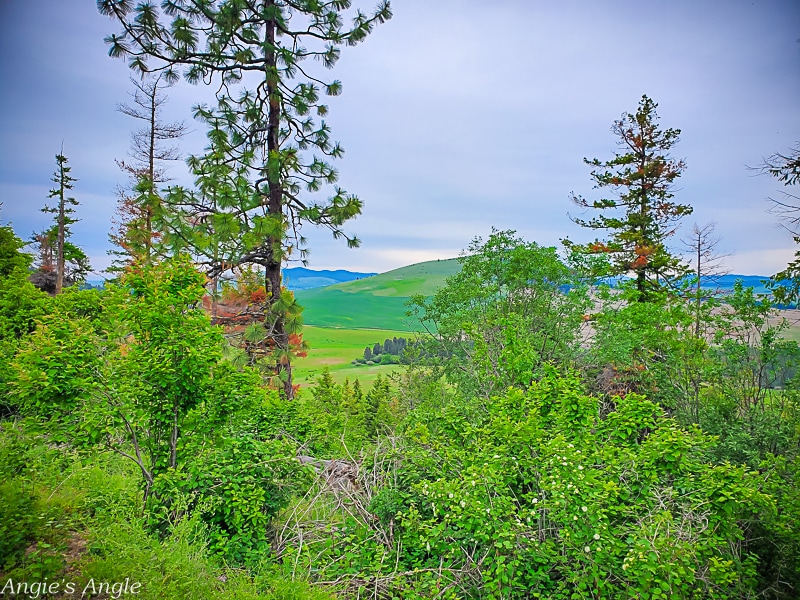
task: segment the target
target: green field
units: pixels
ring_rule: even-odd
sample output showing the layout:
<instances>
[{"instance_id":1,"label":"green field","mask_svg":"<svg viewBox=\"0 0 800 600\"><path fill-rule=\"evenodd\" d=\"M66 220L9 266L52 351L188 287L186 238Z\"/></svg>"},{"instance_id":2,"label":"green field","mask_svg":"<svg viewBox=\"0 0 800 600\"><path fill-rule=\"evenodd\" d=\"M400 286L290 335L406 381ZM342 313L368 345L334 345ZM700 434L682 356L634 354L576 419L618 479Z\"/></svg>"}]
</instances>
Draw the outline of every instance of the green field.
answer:
<instances>
[{"instance_id":1,"label":"green field","mask_svg":"<svg viewBox=\"0 0 800 600\"><path fill-rule=\"evenodd\" d=\"M307 325L347 329L370 328L406 332L412 331L414 326L405 315L407 309L405 304L412 295L419 294L429 296L445 283L446 278L458 272L460 265L456 259L420 263L359 280L338 284L316 289L297 291L295 295L299 303L306 308L302 316Z\"/></svg>"},{"instance_id":2,"label":"green field","mask_svg":"<svg viewBox=\"0 0 800 600\"><path fill-rule=\"evenodd\" d=\"M352 360L363 355L364 348L394 337L411 337L408 332L391 330L371 329L340 329L306 326L304 330L304 339L312 346L306 358L295 359L294 370L295 381L307 388L325 367L329 368L336 382L343 382L346 377L352 381L358 377L362 385L370 385L379 374L388 374L401 369L396 365L376 366L350 364Z\"/></svg>"},{"instance_id":3,"label":"green field","mask_svg":"<svg viewBox=\"0 0 800 600\"><path fill-rule=\"evenodd\" d=\"M362 385L370 386L378 374L389 374L402 368L395 365L379 366L353 365L351 360L363 356L364 348L394 337L410 338L416 326L405 316L407 300L414 294L431 295L445 283L446 278L458 272L460 265L456 259L420 263L359 280L328 286L323 288L297 291L295 295L299 303L304 306L304 338L311 348L307 357L294 361L295 381L307 388L326 366L337 382L359 378Z\"/></svg>"}]
</instances>

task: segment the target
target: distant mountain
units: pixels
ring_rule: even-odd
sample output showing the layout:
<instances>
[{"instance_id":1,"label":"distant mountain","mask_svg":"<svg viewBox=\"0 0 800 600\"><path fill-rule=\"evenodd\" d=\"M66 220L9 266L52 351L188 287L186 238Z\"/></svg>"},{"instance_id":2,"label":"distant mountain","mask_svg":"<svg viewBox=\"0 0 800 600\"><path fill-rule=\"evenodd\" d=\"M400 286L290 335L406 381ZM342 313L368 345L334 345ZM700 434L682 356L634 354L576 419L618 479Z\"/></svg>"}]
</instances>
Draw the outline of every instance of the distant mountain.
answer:
<instances>
[{"instance_id":1,"label":"distant mountain","mask_svg":"<svg viewBox=\"0 0 800 600\"><path fill-rule=\"evenodd\" d=\"M701 278L701 287L712 289L716 288L723 292L729 292L733 290L734 285L737 280L741 280L744 287L753 287L756 294L767 294L768 290L764 286L764 281L769 279L769 276L729 274L712 278Z\"/></svg>"},{"instance_id":2,"label":"distant mountain","mask_svg":"<svg viewBox=\"0 0 800 600\"><path fill-rule=\"evenodd\" d=\"M736 281L741 280L744 287L753 287L756 294L768 294L769 292L764 285L764 281L769 279L770 276L752 275L728 274L718 276L701 278L701 287L710 290L716 290L723 294L732 292ZM630 278L623 276L616 276L603 280L607 283L614 286Z\"/></svg>"},{"instance_id":3,"label":"distant mountain","mask_svg":"<svg viewBox=\"0 0 800 600\"><path fill-rule=\"evenodd\" d=\"M376 275L376 273L369 273L353 272L345 270L314 270L301 267L283 268L283 277L284 285L292 291L303 290L318 288L351 281L358 280Z\"/></svg>"},{"instance_id":4,"label":"distant mountain","mask_svg":"<svg viewBox=\"0 0 800 600\"><path fill-rule=\"evenodd\" d=\"M416 294L431 295L444 284L447 278L459 272L461 266L457 259L450 259L419 263L397 269L371 277L333 285L324 288L301 291L296 294L297 300L305 309L303 315L305 324L327 327L346 328L372 328L402 331L410 331L410 324L405 316L406 308L405 304L411 296Z\"/></svg>"}]
</instances>

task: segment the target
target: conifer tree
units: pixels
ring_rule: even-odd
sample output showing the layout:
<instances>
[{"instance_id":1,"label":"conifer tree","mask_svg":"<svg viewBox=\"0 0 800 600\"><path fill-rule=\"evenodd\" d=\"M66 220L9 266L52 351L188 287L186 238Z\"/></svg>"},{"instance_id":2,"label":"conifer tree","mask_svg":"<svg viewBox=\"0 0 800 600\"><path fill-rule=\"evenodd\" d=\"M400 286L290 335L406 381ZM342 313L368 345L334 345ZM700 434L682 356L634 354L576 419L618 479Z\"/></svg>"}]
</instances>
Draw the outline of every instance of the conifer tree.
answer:
<instances>
[{"instance_id":1,"label":"conifer tree","mask_svg":"<svg viewBox=\"0 0 800 600\"><path fill-rule=\"evenodd\" d=\"M364 401L364 428L367 439L375 439L380 430L382 425L380 417L381 409L381 405L387 403L391 392L389 380L379 374L376 378L371 389L367 394Z\"/></svg>"},{"instance_id":2,"label":"conifer tree","mask_svg":"<svg viewBox=\"0 0 800 600\"><path fill-rule=\"evenodd\" d=\"M329 108L321 101L321 93L332 96L341 93L340 81L325 82L306 64L308 58L319 60L327 69L336 65L342 44L356 45L378 25L391 17L389 0L383 0L371 16L355 10L350 28L343 25L351 0L164 0L161 11L151 2L134 3L130 0L97 0L98 9L121 25L122 31L107 38L111 56L128 58L131 67L140 71L163 71L172 76L182 67L186 80L217 85L217 107L197 107L196 116L218 131L217 147L224 148L227 163L245 176L246 185L236 185L216 214L210 213L207 206L193 207L190 193L174 194L171 201L182 209L183 217L174 223L176 237L192 240L191 230L199 221L216 219L229 230L238 228L238 242L223 255L205 263L211 279L233 266L251 263L263 267L269 308L276 313L273 341L280 350L288 349L288 333L284 331L281 310L281 264L297 249L304 256L304 240L299 232L303 222L329 228L336 238L344 237L351 246L359 245L358 238L344 235L343 224L360 213L362 201L335 185L339 176L328 160L342 157L342 147L331 139L329 127L324 120ZM303 199L300 191L319 192L325 185L334 187L327 203ZM205 257L215 242L201 239L200 251ZM283 383L287 396L293 395L290 375ZM275 369L291 373L278 360Z\"/></svg>"},{"instance_id":3,"label":"conifer tree","mask_svg":"<svg viewBox=\"0 0 800 600\"><path fill-rule=\"evenodd\" d=\"M40 233L34 234L33 241L38 247L38 271L31 276L31 281L40 288L50 293L59 294L65 285L70 285L83 279L91 269L87 256L79 247L69 241L71 234L69 226L79 221L72 216L75 212L74 206L79 204L76 199L67 195L76 179L70 175L71 169L63 152L55 156L57 165L52 180L56 185L50 192L48 197L56 199L57 203L54 207L46 206L40 210L43 212L55 214L53 226Z\"/></svg>"},{"instance_id":4,"label":"conifer tree","mask_svg":"<svg viewBox=\"0 0 800 600\"><path fill-rule=\"evenodd\" d=\"M612 257L613 274L624 275L633 272L639 301L646 301L652 297L652 292L664 288L667 283L684 272L680 259L666 248L666 240L675 233L677 220L693 211L691 206L673 202L672 185L685 169L685 162L671 158L668 151L679 141L680 129L659 129L656 103L644 94L635 114L624 113L612 126L612 132L619 138L618 143L621 149L611 160L583 159L592 168L591 175L596 188L612 188L614 197L590 201L572 193L572 200L581 207L600 211L600 215L589 219L573 218L575 222L584 227L610 231L610 239L589 244L586 249L594 253L607 253Z\"/></svg>"}]
</instances>

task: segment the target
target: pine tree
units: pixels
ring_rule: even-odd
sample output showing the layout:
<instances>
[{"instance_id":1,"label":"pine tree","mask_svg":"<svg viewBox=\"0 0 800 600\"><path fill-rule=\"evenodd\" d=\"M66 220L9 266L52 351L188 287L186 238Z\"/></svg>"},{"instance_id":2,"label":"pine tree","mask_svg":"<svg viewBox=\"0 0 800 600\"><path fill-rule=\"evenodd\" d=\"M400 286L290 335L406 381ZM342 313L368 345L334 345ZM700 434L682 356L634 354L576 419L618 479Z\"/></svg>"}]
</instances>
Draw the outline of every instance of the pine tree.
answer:
<instances>
[{"instance_id":1,"label":"pine tree","mask_svg":"<svg viewBox=\"0 0 800 600\"><path fill-rule=\"evenodd\" d=\"M328 367L325 367L320 375L316 380L313 389L313 395L318 404L324 407L327 412L333 413L338 409L339 401L339 396L335 382Z\"/></svg>"},{"instance_id":2,"label":"pine tree","mask_svg":"<svg viewBox=\"0 0 800 600\"><path fill-rule=\"evenodd\" d=\"M644 95L635 114L624 113L612 126L612 132L618 136L620 149L611 160L583 159L592 169L591 175L596 188L612 188L616 197L590 201L572 193L572 200L581 207L601 211L600 215L587 220L580 218L572 219L583 227L608 230L611 234L609 241L598 241L585 247L588 252L609 254L612 258L613 274L624 275L633 272L639 301L650 300L653 291L662 289L672 280L684 273L680 259L667 250L666 241L675 231L675 224L682 217L692 213L692 207L673 202L672 185L685 169L684 161L670 158L669 151L679 141L680 129L661 130L658 126L657 104Z\"/></svg>"},{"instance_id":3,"label":"pine tree","mask_svg":"<svg viewBox=\"0 0 800 600\"><path fill-rule=\"evenodd\" d=\"M74 206L79 204L76 199L67 195L68 191L73 189L73 183L77 180L70 175L71 169L63 153L55 155L57 167L52 180L57 186L50 191L48 198L56 198L57 203L55 207L45 206L41 211L55 214L53 226L42 232L34 234L33 241L38 247L38 271L31 276L31 281L39 288L54 294L59 294L65 285L69 285L82 280L91 269L87 256L81 249L69 241L71 234L69 226L77 222L72 216L75 212Z\"/></svg>"},{"instance_id":4,"label":"pine tree","mask_svg":"<svg viewBox=\"0 0 800 600\"><path fill-rule=\"evenodd\" d=\"M335 185L339 175L327 160L342 157L342 146L331 140L329 127L324 120L329 108L319 100L322 93L332 96L341 93L341 82L323 82L304 65L307 58L319 59L325 67L332 68L340 56L340 45L356 45L370 33L376 24L391 18L390 2L383 0L371 16L355 10L351 28L342 24L351 0L261 0L257 3L238 0L164 0L162 13L154 4L143 2L135 5L131 0L97 0L98 9L122 25L122 33L107 37L112 57L128 57L131 67L140 71L163 71L173 76L178 68L184 68L187 81L218 84L217 107L199 107L195 114L217 134L214 144L225 151L226 159L243 176L215 214L209 214L207 206L193 206L190 192L172 194L172 200L182 217L173 222L175 236L192 242L211 279L234 266L251 263L265 268L265 288L274 318L273 339L279 350L288 348L288 333L284 330L281 306L281 265L297 249L304 258L304 240L298 231L304 222L329 228L336 238L345 237L350 246L358 245L358 238L344 235L343 224L361 212L362 201ZM201 220L216 221L227 229L239 228L238 241L217 257L209 254L216 244L208 238L201 239L191 231ZM301 191L318 192L325 186L335 186L326 204L301 199ZM284 381L285 394L292 397L291 376ZM242 83L246 74L254 89ZM275 369L285 370L279 360Z\"/></svg>"},{"instance_id":5,"label":"pine tree","mask_svg":"<svg viewBox=\"0 0 800 600\"><path fill-rule=\"evenodd\" d=\"M391 392L390 381L379 374L376 378L371 389L367 394L364 401L364 428L367 439L375 439L384 424L381 419L381 415L388 403Z\"/></svg>"}]
</instances>

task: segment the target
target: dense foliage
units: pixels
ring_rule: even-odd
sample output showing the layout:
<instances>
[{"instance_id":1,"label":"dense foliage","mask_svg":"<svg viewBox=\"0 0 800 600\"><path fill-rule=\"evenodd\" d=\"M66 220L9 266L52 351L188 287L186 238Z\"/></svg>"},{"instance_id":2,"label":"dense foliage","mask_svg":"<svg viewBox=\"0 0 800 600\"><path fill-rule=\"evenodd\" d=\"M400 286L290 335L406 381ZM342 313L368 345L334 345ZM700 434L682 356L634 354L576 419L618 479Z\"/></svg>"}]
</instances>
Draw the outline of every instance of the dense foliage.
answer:
<instances>
[{"instance_id":1,"label":"dense foliage","mask_svg":"<svg viewBox=\"0 0 800 600\"><path fill-rule=\"evenodd\" d=\"M113 54L127 55L140 71L154 58L168 82L176 65L188 66L188 79L222 77L218 107L196 109L209 128L207 153L189 160L197 188L155 193L158 82L138 88L150 97L149 129L127 225L119 232L126 258L116 281L101 289L77 290L64 275L71 180L65 157L58 155L58 225L41 238L40 254L60 273L51 296L31 283L31 259L10 227L0 229L0 595L42 597L45 581L57 587L48 596L122 597L122 582L139 598L266 599L394 598L493 599L793 599L800 591L800 349L768 299L738 283L726 298L705 297L675 276L685 270L665 244L675 222L692 208L672 202L671 186L684 166L667 155L680 132L657 128L654 102L644 96L635 115L625 114L613 127L624 149L609 161L590 160L596 185L615 189L617 198L577 202L602 214L580 224L610 231L610 240L581 247L566 242L564 253L495 229L486 240L477 237L460 259L461 269L430 296L414 296L406 306L418 329L414 339L393 337L366 347L354 363L406 365L371 381L337 380L327 368L303 390L292 384L291 361L305 354L301 307L280 282L280 265L294 246L289 232L303 221L339 229L362 205L338 188L328 204L307 204L296 196L302 183L313 193L337 176L325 160L303 156L308 148L336 158L342 151L307 114L325 115L316 84L301 68L308 55L332 66L342 43L356 44L391 14L385 1L370 18L357 11L352 29L344 30L341 14L351 2L192 0L136 5L126 0L100 0L97 5L124 28L110 40ZM789 185L797 184L797 160L779 157L768 171ZM258 71L264 83L234 99L229 92L246 71ZM328 45L310 52L299 45L308 36ZM635 276L613 288L601 282L630 272ZM219 282L216 276L235 267L235 281ZM792 264L782 277L797 288Z\"/></svg>"},{"instance_id":2,"label":"dense foliage","mask_svg":"<svg viewBox=\"0 0 800 600\"><path fill-rule=\"evenodd\" d=\"M540 375L544 364L551 362L567 366L579 353L580 327L591 303L580 273L560 259L555 248L546 248L520 240L513 231L494 232L485 242L478 237L461 260L461 271L449 279L447 285L430 298L419 296L412 299L410 315L418 318L427 335L414 350L421 355L419 361L439 370L466 393L477 393L486 397L511 385L526 386Z\"/></svg>"},{"instance_id":3,"label":"dense foliage","mask_svg":"<svg viewBox=\"0 0 800 600\"><path fill-rule=\"evenodd\" d=\"M281 292L282 263L294 253L304 256L304 239L299 231L304 222L328 228L336 238L345 237L351 246L358 246L358 238L344 234L343 225L361 212L362 201L337 185L338 174L331 161L343 157L343 148L331 138L324 96L338 96L343 88L340 81L324 82L305 62L311 57L331 69L339 59L341 45L354 45L364 40L376 25L392 18L390 2L383 0L370 16L357 9L350 14L351 1L304 1L266 0L258 3L235 0L193 0L135 4L127 0L97 0L97 8L121 29L106 38L111 56L129 59L129 66L139 73L160 72L170 81L179 79L181 71L188 82L215 84L217 106L195 106L195 115L208 129L208 145L203 155L190 157L189 164L197 182L193 190L179 185L169 191L160 227L164 232L163 243L170 252L190 252L215 283L218 276L241 265L257 265L263 270L269 327L263 334L278 351L272 362L276 371L283 373L285 395L293 396L292 374L284 361L291 344ZM315 194L327 188L332 194L322 202ZM348 15L353 17L351 26L343 24Z\"/></svg>"},{"instance_id":4,"label":"dense foliage","mask_svg":"<svg viewBox=\"0 0 800 600\"><path fill-rule=\"evenodd\" d=\"M393 381L381 376L367 389L358 380L336 383L328 370L293 401L264 384L263 374L240 360L202 305L205 279L185 256L128 269L114 287L48 296L27 283L18 238L5 236L0 312L5 362L0 374L6 416L0 425L2 573L13 581L136 577L144 586L143 597L296 598L350 597L447 598L792 598L800 585L800 406L796 383L800 354L796 343L783 339L769 303L739 285L725 302L702 303L702 329L696 329L697 306L683 295L660 294L640 303L635 282L620 291L586 286L585 264L503 232L496 232L461 258L464 268L431 298L415 298L410 305L424 329L403 355L412 366ZM381 355L404 344L386 339Z\"/></svg>"}]
</instances>

